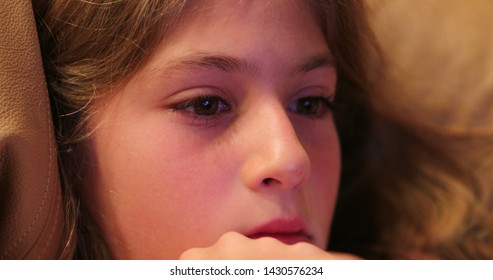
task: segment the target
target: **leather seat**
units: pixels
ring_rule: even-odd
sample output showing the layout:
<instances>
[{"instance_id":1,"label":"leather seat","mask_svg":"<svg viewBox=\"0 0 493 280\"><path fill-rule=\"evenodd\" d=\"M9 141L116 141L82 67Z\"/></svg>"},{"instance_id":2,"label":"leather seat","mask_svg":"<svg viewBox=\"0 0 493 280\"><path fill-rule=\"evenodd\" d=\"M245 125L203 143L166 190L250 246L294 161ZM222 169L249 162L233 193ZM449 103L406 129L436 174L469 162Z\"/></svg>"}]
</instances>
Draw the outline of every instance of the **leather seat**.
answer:
<instances>
[{"instance_id":1,"label":"leather seat","mask_svg":"<svg viewBox=\"0 0 493 280\"><path fill-rule=\"evenodd\" d=\"M64 216L60 183L57 164L57 155L48 94L44 76L32 6L30 0L13 0L9 1L0 1L0 259L57 259L63 247Z\"/></svg>"}]
</instances>

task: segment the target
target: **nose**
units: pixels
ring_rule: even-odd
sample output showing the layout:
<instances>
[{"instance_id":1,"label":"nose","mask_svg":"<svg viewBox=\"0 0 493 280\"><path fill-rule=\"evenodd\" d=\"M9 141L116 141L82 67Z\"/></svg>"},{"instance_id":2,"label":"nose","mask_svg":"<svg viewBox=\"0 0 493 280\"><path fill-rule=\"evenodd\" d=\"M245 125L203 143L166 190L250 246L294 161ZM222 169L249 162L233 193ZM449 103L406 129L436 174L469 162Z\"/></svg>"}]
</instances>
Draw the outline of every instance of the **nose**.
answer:
<instances>
[{"instance_id":1,"label":"nose","mask_svg":"<svg viewBox=\"0 0 493 280\"><path fill-rule=\"evenodd\" d=\"M298 136L294 127L285 109L281 105L271 106L264 104L263 108L259 108L250 114L248 121L248 129L244 130L245 133L243 139L246 146L246 159L244 162L241 174L242 179L245 185L255 190L274 189L272 188L287 190L295 188L301 185L310 174L311 166L310 159Z\"/></svg>"}]
</instances>

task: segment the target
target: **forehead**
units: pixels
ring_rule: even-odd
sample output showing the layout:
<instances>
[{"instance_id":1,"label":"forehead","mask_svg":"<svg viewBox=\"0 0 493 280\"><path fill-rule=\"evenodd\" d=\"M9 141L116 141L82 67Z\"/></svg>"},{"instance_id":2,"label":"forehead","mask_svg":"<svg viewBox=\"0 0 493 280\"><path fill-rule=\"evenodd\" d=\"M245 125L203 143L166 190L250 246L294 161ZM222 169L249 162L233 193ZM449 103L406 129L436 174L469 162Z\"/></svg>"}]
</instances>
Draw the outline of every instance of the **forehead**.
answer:
<instances>
[{"instance_id":1,"label":"forehead","mask_svg":"<svg viewBox=\"0 0 493 280\"><path fill-rule=\"evenodd\" d=\"M230 56L248 59L250 55L254 56L265 55L273 56L280 52L305 53L309 56L330 56L325 31L319 20L319 14L314 11L310 1L302 0L276 0L272 1L260 0L213 0L209 1L193 1L188 3L187 10L181 20L162 41L160 52L168 54L167 58L176 57L188 57L207 54L226 54ZM241 63L231 63L235 65L246 65Z\"/></svg>"},{"instance_id":2,"label":"forehead","mask_svg":"<svg viewBox=\"0 0 493 280\"><path fill-rule=\"evenodd\" d=\"M258 29L256 34L247 34L259 41L269 40L269 37L261 38L262 30L278 26L283 26L276 31L285 37L290 37L295 32L301 28L305 28L306 33L314 33L323 34L325 41L327 41L327 21L330 11L328 1L323 2L327 4L321 5L309 0L247 0L205 0L203 1L190 1L185 9L180 21L173 27L164 39L162 43L173 41L174 38L179 37L183 38L185 33L190 33L192 27L195 30L207 28L212 29L214 35L223 34L227 37L227 30L235 29L240 30L244 28L248 25L255 25ZM195 35L201 35L197 31Z\"/></svg>"},{"instance_id":3,"label":"forehead","mask_svg":"<svg viewBox=\"0 0 493 280\"><path fill-rule=\"evenodd\" d=\"M317 23L325 28L326 22L326 18L332 9L331 1L295 0L192 0L187 3L183 20L179 26L186 24L191 17L207 18L220 16L227 20L238 18L238 15L235 15L235 11L242 10L242 16L247 16L256 13L262 12L269 17L269 21L275 21L284 20L288 17L292 18L309 17L313 18Z\"/></svg>"},{"instance_id":4,"label":"forehead","mask_svg":"<svg viewBox=\"0 0 493 280\"><path fill-rule=\"evenodd\" d=\"M228 8L235 9L241 8L247 11L262 10L266 10L270 11L273 17L283 14L287 9L294 8L300 12L313 8L321 8L316 6L318 2L310 0L192 0L188 2L189 11L210 14L219 11L226 11Z\"/></svg>"},{"instance_id":5,"label":"forehead","mask_svg":"<svg viewBox=\"0 0 493 280\"><path fill-rule=\"evenodd\" d=\"M275 67L284 73L290 74L307 72L311 69L325 66L334 67L335 58L331 53L324 27L319 24L319 16L322 11L315 12L310 0L201 0L187 2L178 22L169 27L157 46L152 49L148 58L133 78L140 79L144 76L160 77L173 75L175 70L187 71L197 69L202 70L206 68L224 70L228 72L265 74L258 69L263 65L268 64L270 68Z\"/></svg>"}]
</instances>

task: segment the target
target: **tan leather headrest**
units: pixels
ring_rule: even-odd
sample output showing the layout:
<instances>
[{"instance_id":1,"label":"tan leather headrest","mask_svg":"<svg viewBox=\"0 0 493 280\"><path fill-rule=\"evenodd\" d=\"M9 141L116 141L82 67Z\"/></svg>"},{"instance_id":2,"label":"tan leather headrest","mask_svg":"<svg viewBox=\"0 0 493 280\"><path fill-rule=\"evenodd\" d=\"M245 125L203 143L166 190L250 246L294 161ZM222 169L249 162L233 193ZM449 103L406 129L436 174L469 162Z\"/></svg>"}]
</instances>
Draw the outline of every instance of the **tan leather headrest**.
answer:
<instances>
[{"instance_id":1,"label":"tan leather headrest","mask_svg":"<svg viewBox=\"0 0 493 280\"><path fill-rule=\"evenodd\" d=\"M15 0L13 1L0 1L0 259L47 259L58 258L61 248L64 217L57 164L57 156L47 90L42 65L33 12L30 0Z\"/></svg>"}]
</instances>

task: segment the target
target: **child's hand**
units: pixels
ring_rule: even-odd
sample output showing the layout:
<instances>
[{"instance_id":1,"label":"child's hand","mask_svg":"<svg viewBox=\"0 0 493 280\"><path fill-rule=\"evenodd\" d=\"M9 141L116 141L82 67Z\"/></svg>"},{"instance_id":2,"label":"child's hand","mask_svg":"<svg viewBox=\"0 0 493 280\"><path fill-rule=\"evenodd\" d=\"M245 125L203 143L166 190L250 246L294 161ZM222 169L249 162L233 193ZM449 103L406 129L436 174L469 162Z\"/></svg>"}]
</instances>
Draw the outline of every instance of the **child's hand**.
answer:
<instances>
[{"instance_id":1,"label":"child's hand","mask_svg":"<svg viewBox=\"0 0 493 280\"><path fill-rule=\"evenodd\" d=\"M350 254L334 253L329 253L311 244L303 242L297 243L293 245L287 245L273 238L265 237L257 239L250 239L241 234L234 232L228 232L221 236L216 243L209 247L203 248L193 248L186 251L179 258L185 260L210 259L216 260L219 259L306 259L316 260L337 259L358 259L358 257Z\"/></svg>"}]
</instances>

